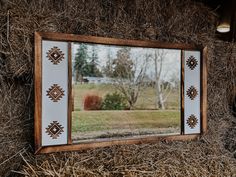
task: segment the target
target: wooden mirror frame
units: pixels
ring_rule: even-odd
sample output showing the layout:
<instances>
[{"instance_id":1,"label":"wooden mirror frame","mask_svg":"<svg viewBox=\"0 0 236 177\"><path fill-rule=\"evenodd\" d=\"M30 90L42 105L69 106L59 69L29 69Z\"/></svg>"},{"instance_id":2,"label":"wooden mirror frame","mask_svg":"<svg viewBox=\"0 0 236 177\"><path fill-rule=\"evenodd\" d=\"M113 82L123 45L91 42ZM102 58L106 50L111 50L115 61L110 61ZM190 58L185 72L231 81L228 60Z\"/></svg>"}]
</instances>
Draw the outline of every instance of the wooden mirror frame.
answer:
<instances>
[{"instance_id":1,"label":"wooden mirror frame","mask_svg":"<svg viewBox=\"0 0 236 177\"><path fill-rule=\"evenodd\" d=\"M148 143L160 141L185 140L191 140L195 139L199 137L206 132L207 128L207 48L199 46L185 44L169 43L158 42L154 41L134 40L130 40L110 38L78 35L58 33L39 32L35 32L35 76L34 80L35 88L35 115L34 113L35 120L34 124L35 152L36 154L41 153L45 153L65 151L72 151L85 149L92 148L109 146L113 145L132 144ZM128 138L113 140L102 140L90 142L76 144L72 144L71 135L71 112L72 108L71 103L71 78L68 82L68 141L66 145L42 146L42 132L41 128L42 114L42 41L44 40L61 41L69 43L68 48L68 60L69 66L68 73L69 79L71 74L71 42L81 42L99 44L117 45L139 47L143 47L169 49L177 49L181 50L181 135L171 135L167 136L165 135L151 136L135 138ZM183 99L184 95L184 71L183 52L184 50L197 51L201 51L200 63L201 61L200 70L200 115L201 117L200 128L201 134L192 134L184 135L184 119L183 115L184 111L184 103Z\"/></svg>"}]
</instances>

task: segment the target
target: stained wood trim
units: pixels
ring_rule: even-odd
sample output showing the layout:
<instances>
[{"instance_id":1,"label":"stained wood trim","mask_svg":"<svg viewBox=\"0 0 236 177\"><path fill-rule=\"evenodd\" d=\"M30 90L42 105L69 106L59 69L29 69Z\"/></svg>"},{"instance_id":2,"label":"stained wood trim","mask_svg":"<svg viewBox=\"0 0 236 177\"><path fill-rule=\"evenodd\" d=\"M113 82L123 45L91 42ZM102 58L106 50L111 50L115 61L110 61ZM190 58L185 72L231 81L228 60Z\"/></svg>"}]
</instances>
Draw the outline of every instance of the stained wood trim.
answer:
<instances>
[{"instance_id":1,"label":"stained wood trim","mask_svg":"<svg viewBox=\"0 0 236 177\"><path fill-rule=\"evenodd\" d=\"M164 141L181 140L179 141L191 140L200 137L200 134L183 135L184 133L184 50L201 51L202 47L185 44L162 43L154 41L127 40L121 39L108 38L89 36L84 36L71 34L53 33L48 33L36 32L35 35L35 153L46 153L64 151L70 151L86 149L91 148L102 147L114 145L131 144L137 144L154 142L159 141ZM145 136L136 138L122 139L114 139L98 140L91 142L85 142L77 144L72 144L71 135L71 123L72 119L71 117L73 106L71 101L72 99L72 75L71 46L71 42L82 42L102 44L113 45L120 45L129 46L157 48L177 49L181 50L181 94L181 135L149 136ZM41 133L42 99L42 44L42 40L51 40L68 42L68 110L68 144L66 145L43 147L41 145L42 131ZM202 119L201 124L201 133L206 132L207 126L207 69L206 63L207 65L206 56L207 50L206 48L202 51L203 59L201 59L201 74L202 83L201 87L202 91L201 104L201 115Z\"/></svg>"},{"instance_id":2,"label":"stained wood trim","mask_svg":"<svg viewBox=\"0 0 236 177\"><path fill-rule=\"evenodd\" d=\"M202 134L206 133L207 129L207 106L208 108L207 101L207 47L205 47L202 51L201 68L201 100L201 132Z\"/></svg>"},{"instance_id":3,"label":"stained wood trim","mask_svg":"<svg viewBox=\"0 0 236 177\"><path fill-rule=\"evenodd\" d=\"M185 99L184 86L185 86L184 82L185 76L184 78L185 66L184 68L185 64L184 50L181 50L181 133L182 135L185 134L185 130L184 129L185 125L184 116L184 99L185 101L184 97Z\"/></svg>"},{"instance_id":4,"label":"stained wood trim","mask_svg":"<svg viewBox=\"0 0 236 177\"><path fill-rule=\"evenodd\" d=\"M71 42L68 42L68 144L72 144L72 136L71 138L72 130L71 131L72 124L72 55L71 46Z\"/></svg>"},{"instance_id":5,"label":"stained wood trim","mask_svg":"<svg viewBox=\"0 0 236 177\"><path fill-rule=\"evenodd\" d=\"M157 142L158 141L164 141L166 142L175 140L178 141L187 141L196 139L200 137L200 135L198 134L193 134L191 135L179 135L159 136L151 136L153 137L148 136L140 138L127 139L107 140L85 143L69 145L53 146L48 147L44 147L37 152L38 153L49 153L53 152L72 151L76 151L80 150L96 148L101 147L105 147L115 145L122 145L127 144L125 145L134 144L153 143Z\"/></svg>"},{"instance_id":6,"label":"stained wood trim","mask_svg":"<svg viewBox=\"0 0 236 177\"><path fill-rule=\"evenodd\" d=\"M90 36L78 35L73 34L57 33L43 32L39 32L39 33L45 41L46 40L51 40L66 41L92 43L110 45L118 45L129 46L144 47L153 48L182 49L189 50L194 49L192 50L197 49L201 50L204 47L200 46L187 44L171 43L160 42L148 40L135 40L119 39L103 37Z\"/></svg>"},{"instance_id":7,"label":"stained wood trim","mask_svg":"<svg viewBox=\"0 0 236 177\"><path fill-rule=\"evenodd\" d=\"M35 108L34 115L35 120L34 124L35 148L36 153L41 147L41 143L42 133L41 131L42 123L41 115L42 117L42 38L39 33L36 32L35 35L35 58L34 73L35 71L34 78L34 90L35 96L34 94L35 100Z\"/></svg>"}]
</instances>

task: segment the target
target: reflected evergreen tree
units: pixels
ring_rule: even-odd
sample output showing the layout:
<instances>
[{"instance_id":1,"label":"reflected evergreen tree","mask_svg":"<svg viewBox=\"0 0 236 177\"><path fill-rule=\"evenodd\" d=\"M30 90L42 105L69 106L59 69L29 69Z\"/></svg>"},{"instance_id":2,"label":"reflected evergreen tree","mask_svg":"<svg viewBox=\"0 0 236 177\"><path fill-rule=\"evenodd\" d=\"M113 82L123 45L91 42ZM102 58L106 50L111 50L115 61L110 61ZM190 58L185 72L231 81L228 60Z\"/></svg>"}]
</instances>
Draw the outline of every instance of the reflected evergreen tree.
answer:
<instances>
[{"instance_id":1,"label":"reflected evergreen tree","mask_svg":"<svg viewBox=\"0 0 236 177\"><path fill-rule=\"evenodd\" d=\"M92 53L90 58L90 62L88 64L88 69L89 71L88 76L93 77L102 77L102 73L101 72L98 68L99 63L98 62L98 55L96 46L93 46L92 49Z\"/></svg>"},{"instance_id":2,"label":"reflected evergreen tree","mask_svg":"<svg viewBox=\"0 0 236 177\"><path fill-rule=\"evenodd\" d=\"M103 71L106 76L108 77L112 77L113 73L113 68L112 64L114 59L113 60L112 55L110 47L109 46L107 53L107 58L106 65L107 66L103 67Z\"/></svg>"},{"instance_id":3,"label":"reflected evergreen tree","mask_svg":"<svg viewBox=\"0 0 236 177\"><path fill-rule=\"evenodd\" d=\"M112 65L113 71L111 75L111 77L116 78L128 79L132 79L134 76L133 66L133 62L131 58L130 57L130 48L125 47L117 51L117 54L115 59L113 60Z\"/></svg>"},{"instance_id":4,"label":"reflected evergreen tree","mask_svg":"<svg viewBox=\"0 0 236 177\"><path fill-rule=\"evenodd\" d=\"M88 59L89 58L86 44L80 44L79 48L78 48L76 53L75 56L74 73L75 71L75 80L78 81L82 82L83 80L83 76L85 76L89 74L89 70Z\"/></svg>"}]
</instances>

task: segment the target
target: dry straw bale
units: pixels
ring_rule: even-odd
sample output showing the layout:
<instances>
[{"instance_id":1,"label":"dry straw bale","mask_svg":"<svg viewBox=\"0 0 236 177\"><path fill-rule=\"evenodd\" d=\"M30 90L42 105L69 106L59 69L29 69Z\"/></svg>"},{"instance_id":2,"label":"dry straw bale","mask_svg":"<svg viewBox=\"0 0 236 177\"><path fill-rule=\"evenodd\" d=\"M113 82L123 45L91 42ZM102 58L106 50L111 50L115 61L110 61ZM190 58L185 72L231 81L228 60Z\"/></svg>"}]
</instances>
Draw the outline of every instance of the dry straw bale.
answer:
<instances>
[{"instance_id":1,"label":"dry straw bale","mask_svg":"<svg viewBox=\"0 0 236 177\"><path fill-rule=\"evenodd\" d=\"M235 168L236 161L233 157L236 145L235 134L235 117L231 114L229 104L233 94L235 79L236 61L235 44L225 43L221 41L216 41L214 36L216 15L212 11L201 4L186 0L85 0L21 0L0 0L0 105L1 124L0 135L0 176L18 175L10 170L21 169L20 173L27 176L159 176L232 176L236 174ZM32 156L31 147L33 143L33 59L33 31L50 31L130 39L148 39L162 41L187 43L205 45L209 47L208 76L209 129L208 134L202 137L199 141L185 142L160 142L153 144L114 146L106 148L101 148L80 152L56 153L49 155Z\"/></svg>"}]
</instances>

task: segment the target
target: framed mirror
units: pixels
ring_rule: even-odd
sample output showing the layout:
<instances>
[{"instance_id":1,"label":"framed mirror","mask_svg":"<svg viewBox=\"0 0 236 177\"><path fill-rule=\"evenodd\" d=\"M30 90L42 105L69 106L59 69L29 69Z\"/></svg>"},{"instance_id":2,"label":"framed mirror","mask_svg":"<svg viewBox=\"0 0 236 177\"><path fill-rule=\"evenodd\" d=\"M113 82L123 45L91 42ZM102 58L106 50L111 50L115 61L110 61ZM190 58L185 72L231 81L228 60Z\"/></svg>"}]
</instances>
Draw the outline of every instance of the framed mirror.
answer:
<instances>
[{"instance_id":1,"label":"framed mirror","mask_svg":"<svg viewBox=\"0 0 236 177\"><path fill-rule=\"evenodd\" d=\"M68 34L35 32L35 143L36 153L44 153L76 150L114 145L153 142L160 140L190 140L198 137L206 131L207 91L206 48L184 44L160 43L153 41L128 40Z\"/></svg>"}]
</instances>

